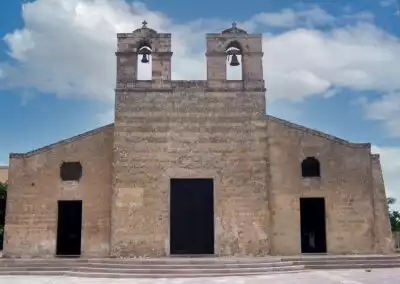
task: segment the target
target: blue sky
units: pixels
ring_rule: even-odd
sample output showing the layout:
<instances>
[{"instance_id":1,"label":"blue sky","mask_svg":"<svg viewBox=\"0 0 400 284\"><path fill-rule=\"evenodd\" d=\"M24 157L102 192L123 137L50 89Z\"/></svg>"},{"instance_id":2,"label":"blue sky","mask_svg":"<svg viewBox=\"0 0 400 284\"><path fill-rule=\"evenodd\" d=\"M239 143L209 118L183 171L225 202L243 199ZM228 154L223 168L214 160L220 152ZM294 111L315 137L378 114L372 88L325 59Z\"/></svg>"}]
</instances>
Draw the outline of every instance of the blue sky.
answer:
<instances>
[{"instance_id":1,"label":"blue sky","mask_svg":"<svg viewBox=\"0 0 400 284\"><path fill-rule=\"evenodd\" d=\"M395 0L361 0L355 1L323 0L237 1L217 1L149 0L140 2L119 0L42 0L28 1L2 0L0 4L0 85L0 130L3 135L0 141L0 163L7 164L9 152L25 152L102 125L112 121L113 95L115 68L116 32L129 32L138 27L144 18L149 22L149 26L160 31L173 33L173 79L205 79L204 37L206 32L216 32L228 27L233 20L248 31L264 34L264 65L268 104L267 113L356 142L371 142L375 151L381 154L388 194L400 197L400 180L397 176L400 169L400 75L400 18L397 14L398 6Z\"/></svg>"}]
</instances>

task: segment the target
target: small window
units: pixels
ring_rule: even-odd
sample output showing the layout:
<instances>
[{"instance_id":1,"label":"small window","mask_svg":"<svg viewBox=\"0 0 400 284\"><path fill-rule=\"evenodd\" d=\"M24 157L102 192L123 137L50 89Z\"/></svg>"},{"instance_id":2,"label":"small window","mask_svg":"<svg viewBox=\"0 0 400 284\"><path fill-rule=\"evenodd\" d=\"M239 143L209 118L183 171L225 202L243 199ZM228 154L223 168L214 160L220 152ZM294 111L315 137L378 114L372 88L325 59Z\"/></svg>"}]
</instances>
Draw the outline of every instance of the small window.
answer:
<instances>
[{"instance_id":1,"label":"small window","mask_svg":"<svg viewBox=\"0 0 400 284\"><path fill-rule=\"evenodd\" d=\"M60 176L62 181L78 181L81 179L82 175L82 166L80 162L64 162L61 164L60 171Z\"/></svg>"},{"instance_id":2,"label":"small window","mask_svg":"<svg viewBox=\"0 0 400 284\"><path fill-rule=\"evenodd\" d=\"M307 157L307 158L303 160L301 166L302 172L302 176L305 177L320 177L320 164L318 160L314 157Z\"/></svg>"}]
</instances>

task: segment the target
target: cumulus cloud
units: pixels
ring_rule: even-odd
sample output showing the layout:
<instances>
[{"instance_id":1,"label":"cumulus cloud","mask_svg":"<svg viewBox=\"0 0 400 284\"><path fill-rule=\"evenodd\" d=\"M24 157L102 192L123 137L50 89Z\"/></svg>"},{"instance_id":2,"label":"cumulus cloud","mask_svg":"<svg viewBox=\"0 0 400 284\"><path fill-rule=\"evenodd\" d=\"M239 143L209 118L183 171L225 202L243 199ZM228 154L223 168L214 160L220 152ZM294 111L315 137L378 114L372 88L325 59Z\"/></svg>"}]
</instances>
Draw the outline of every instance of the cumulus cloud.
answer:
<instances>
[{"instance_id":1,"label":"cumulus cloud","mask_svg":"<svg viewBox=\"0 0 400 284\"><path fill-rule=\"evenodd\" d=\"M326 32L316 30L300 29L292 30L279 35L272 35L266 38L265 47L265 55L266 79L269 83L269 92L274 97L301 98L312 95L324 93L331 87L344 87L359 91L376 90L388 92L400 89L400 82L396 78L400 68L400 45L396 38L373 25L368 23L360 23L353 26L342 28L336 28Z\"/></svg>"},{"instance_id":2,"label":"cumulus cloud","mask_svg":"<svg viewBox=\"0 0 400 284\"><path fill-rule=\"evenodd\" d=\"M145 19L150 23L151 27L161 32L170 31L174 32L173 44L174 50L180 56L174 58L174 78L198 77L205 74L205 68L199 53L204 50L196 50L196 46L192 47L190 43L202 41L205 33L196 31L203 29L204 25L201 21L194 22L189 25L172 25L170 19L161 13L154 11L150 11L141 3L129 4L121 0L38 0L23 5L24 28L12 32L6 35L4 39L9 46L9 54L17 63L12 65L2 64L3 76L2 85L11 88L15 87L32 88L45 93L54 93L61 97L71 96L92 98L112 101L115 82L116 61L114 53L116 49L116 32L129 32L141 26L141 22ZM217 24L212 20L210 24Z\"/></svg>"},{"instance_id":3,"label":"cumulus cloud","mask_svg":"<svg viewBox=\"0 0 400 284\"><path fill-rule=\"evenodd\" d=\"M389 134L394 137L400 137L400 92L394 92L384 95L379 98L373 100L369 100L366 98L362 98L357 101L363 107L365 115L367 119L379 121L383 122Z\"/></svg>"},{"instance_id":4,"label":"cumulus cloud","mask_svg":"<svg viewBox=\"0 0 400 284\"><path fill-rule=\"evenodd\" d=\"M372 152L375 153L380 154L381 163L382 169L384 176L384 181L385 183L387 196L396 198L397 202L394 208L400 209L400 190L399 192L400 184L400 179L399 175L400 169L400 147L384 147L373 145L372 148Z\"/></svg>"}]
</instances>

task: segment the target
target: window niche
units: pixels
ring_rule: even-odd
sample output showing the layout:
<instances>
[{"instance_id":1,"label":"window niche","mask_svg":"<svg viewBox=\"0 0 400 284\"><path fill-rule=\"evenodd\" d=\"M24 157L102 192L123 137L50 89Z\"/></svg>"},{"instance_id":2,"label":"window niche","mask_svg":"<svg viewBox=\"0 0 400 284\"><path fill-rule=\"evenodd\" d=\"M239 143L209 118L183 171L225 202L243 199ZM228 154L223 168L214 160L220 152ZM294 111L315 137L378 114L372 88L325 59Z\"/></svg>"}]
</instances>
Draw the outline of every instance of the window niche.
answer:
<instances>
[{"instance_id":1,"label":"window niche","mask_svg":"<svg viewBox=\"0 0 400 284\"><path fill-rule=\"evenodd\" d=\"M243 70L242 53L242 49L240 45L237 41L232 41L227 47L225 52L226 52L227 59L226 66L226 80L243 80Z\"/></svg>"},{"instance_id":2,"label":"window niche","mask_svg":"<svg viewBox=\"0 0 400 284\"><path fill-rule=\"evenodd\" d=\"M138 54L137 71L137 79L140 80L152 80L152 49L150 44L148 41L144 41L140 43L137 54Z\"/></svg>"},{"instance_id":3,"label":"window niche","mask_svg":"<svg viewBox=\"0 0 400 284\"><path fill-rule=\"evenodd\" d=\"M81 179L82 175L82 166L80 162L63 162L60 167L60 177L62 181L78 181Z\"/></svg>"},{"instance_id":4,"label":"window niche","mask_svg":"<svg viewBox=\"0 0 400 284\"><path fill-rule=\"evenodd\" d=\"M302 177L306 178L315 177L320 177L320 162L314 157L308 157L302 161L301 165Z\"/></svg>"}]
</instances>

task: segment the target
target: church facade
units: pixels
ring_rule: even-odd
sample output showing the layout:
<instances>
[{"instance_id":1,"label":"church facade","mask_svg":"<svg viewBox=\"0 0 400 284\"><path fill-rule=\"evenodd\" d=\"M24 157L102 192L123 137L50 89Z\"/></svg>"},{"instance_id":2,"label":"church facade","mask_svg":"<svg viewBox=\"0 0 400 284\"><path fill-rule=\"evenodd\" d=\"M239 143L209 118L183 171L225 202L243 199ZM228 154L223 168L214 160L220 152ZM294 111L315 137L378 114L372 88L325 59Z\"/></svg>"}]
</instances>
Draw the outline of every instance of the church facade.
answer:
<instances>
[{"instance_id":1,"label":"church facade","mask_svg":"<svg viewBox=\"0 0 400 284\"><path fill-rule=\"evenodd\" d=\"M27 153L10 154L4 252L4 257L51 257L65 255L79 255L83 257L157 257L177 255L252 256L279 255L294 255L305 253L350 254L390 254L393 250L385 189L378 155L371 154L371 144L354 143L274 117L266 115L265 87L262 63L262 34L250 34L234 25L223 32L207 35L207 81L185 81L171 80L171 34L155 32L144 23L143 27L131 33L118 34L117 75L115 94L115 122L111 124ZM149 64L150 57L152 66L152 80L137 80L138 63ZM226 63L242 69L242 80L226 80Z\"/></svg>"}]
</instances>

